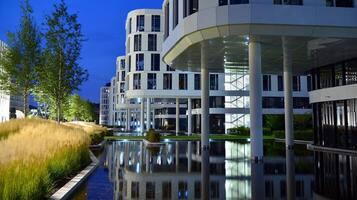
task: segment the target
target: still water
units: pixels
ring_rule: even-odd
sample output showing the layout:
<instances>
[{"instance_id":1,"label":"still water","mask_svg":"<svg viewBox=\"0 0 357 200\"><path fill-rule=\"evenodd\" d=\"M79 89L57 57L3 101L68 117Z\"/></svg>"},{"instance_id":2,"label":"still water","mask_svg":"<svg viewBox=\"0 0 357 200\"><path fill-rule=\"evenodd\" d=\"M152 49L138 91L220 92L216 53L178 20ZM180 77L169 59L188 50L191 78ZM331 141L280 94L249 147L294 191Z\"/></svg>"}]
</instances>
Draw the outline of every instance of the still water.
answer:
<instances>
[{"instance_id":1,"label":"still water","mask_svg":"<svg viewBox=\"0 0 357 200\"><path fill-rule=\"evenodd\" d=\"M148 147L141 141L117 141L108 143L100 157L101 165L78 191L73 199L77 200L90 199L313 199L314 173L314 157L312 152L306 150L306 146L296 146L294 150L286 152L283 143L265 142L264 147L265 154L263 163L252 163L250 159L250 143L233 141L210 141L210 151L201 151L199 142L166 142L162 145L157 147Z\"/></svg>"}]
</instances>

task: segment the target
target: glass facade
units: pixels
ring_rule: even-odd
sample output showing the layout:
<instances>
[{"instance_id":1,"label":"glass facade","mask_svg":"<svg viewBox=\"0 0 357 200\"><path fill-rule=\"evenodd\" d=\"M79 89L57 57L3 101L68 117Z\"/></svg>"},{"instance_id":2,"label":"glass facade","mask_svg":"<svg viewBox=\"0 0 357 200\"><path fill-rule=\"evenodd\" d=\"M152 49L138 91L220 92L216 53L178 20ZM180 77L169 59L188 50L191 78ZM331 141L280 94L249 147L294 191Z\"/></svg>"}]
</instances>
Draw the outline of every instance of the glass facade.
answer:
<instances>
[{"instance_id":1,"label":"glass facade","mask_svg":"<svg viewBox=\"0 0 357 200\"><path fill-rule=\"evenodd\" d=\"M161 20L160 15L152 15L152 32L160 32L161 30Z\"/></svg>"},{"instance_id":2,"label":"glass facade","mask_svg":"<svg viewBox=\"0 0 357 200\"><path fill-rule=\"evenodd\" d=\"M347 99L343 100L321 102L313 104L314 126L314 144L317 145L336 148L342 148L346 149L357 150L357 99ZM345 85L356 84L357 76L357 59L354 59L326 66L312 70L311 74L312 76L312 90L334 87L337 87Z\"/></svg>"},{"instance_id":3,"label":"glass facade","mask_svg":"<svg viewBox=\"0 0 357 200\"><path fill-rule=\"evenodd\" d=\"M139 32L143 32L145 28L145 16L143 15L138 15L137 18L137 31Z\"/></svg>"}]
</instances>

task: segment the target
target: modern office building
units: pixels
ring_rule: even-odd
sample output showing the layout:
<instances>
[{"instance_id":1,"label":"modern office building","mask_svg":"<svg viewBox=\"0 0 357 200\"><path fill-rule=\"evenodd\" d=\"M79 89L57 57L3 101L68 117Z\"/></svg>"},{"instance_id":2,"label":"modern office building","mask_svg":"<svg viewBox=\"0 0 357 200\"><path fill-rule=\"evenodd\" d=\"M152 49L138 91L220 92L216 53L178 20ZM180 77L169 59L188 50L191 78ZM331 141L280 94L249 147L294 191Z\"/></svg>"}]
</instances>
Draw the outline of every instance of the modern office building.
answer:
<instances>
[{"instance_id":1,"label":"modern office building","mask_svg":"<svg viewBox=\"0 0 357 200\"><path fill-rule=\"evenodd\" d=\"M109 100L111 85L110 83L107 83L105 86L100 88L100 107L99 120L99 124L104 125L109 125L109 119L110 121L109 112L109 107L110 103Z\"/></svg>"},{"instance_id":2,"label":"modern office building","mask_svg":"<svg viewBox=\"0 0 357 200\"><path fill-rule=\"evenodd\" d=\"M199 72L191 72L175 70L162 62L161 57L164 24L161 10L145 10L135 10L129 13L126 22L127 37L126 42L126 55L118 57L116 63L116 76L111 81L110 97L109 114L109 125L118 126L123 129L144 131L150 127L163 130L172 130L191 133L201 133L201 76ZM209 79L210 132L215 133L225 133L228 129L241 125L250 126L249 113L249 80L248 67L237 69L228 69L223 73L211 73ZM283 114L283 97L282 76L274 75L262 75L264 92L262 101L263 107L263 114ZM305 76L294 76L294 114L305 114L311 112L308 100L308 93L310 80Z\"/></svg>"},{"instance_id":3,"label":"modern office building","mask_svg":"<svg viewBox=\"0 0 357 200\"><path fill-rule=\"evenodd\" d=\"M202 89L202 133L208 133L209 127L208 86L209 72L223 72L227 69L239 69L247 66L249 70L250 119L252 150L252 157L259 160L263 157L262 132L262 96L263 92L262 83L262 74L274 74L283 75L286 145L290 149L293 145L293 75L300 75L309 74L310 70L322 67L346 62L357 57L356 49L357 27L357 15L356 0L305 0L289 1L255 0L246 1L226 0L187 0L183 1L171 0L164 0L163 7L165 26L164 40L162 55L164 61L172 67L180 70L201 71ZM337 116L337 111L333 111L346 109L343 122L353 122L345 126L345 130L356 122L352 117L347 120L349 107L353 110L353 100L347 101L345 100L356 98L351 96L356 86L352 85L339 88L321 89L317 87L318 91L311 92L311 102L322 109L315 108L321 117L317 118L315 111L315 125L327 123L337 124L343 121L337 121L344 115ZM203 137L202 147L208 147L208 137ZM325 146L324 139L318 137L315 142ZM316 127L316 131L320 134L325 126L320 128ZM335 133L343 130L331 126ZM327 90L334 91L333 93L323 93ZM342 75L337 73L328 78ZM326 114L328 121L323 117L322 113ZM348 95L340 95L341 91ZM332 112L329 117L326 112ZM339 142L336 137L334 143ZM333 116L335 112L335 118L328 118Z\"/></svg>"},{"instance_id":4,"label":"modern office building","mask_svg":"<svg viewBox=\"0 0 357 200\"><path fill-rule=\"evenodd\" d=\"M8 120L9 120L10 114L10 96L6 91L0 90L0 122L4 122ZM0 40L0 55L1 57L1 52L6 48L6 44ZM2 70L0 65L0 71Z\"/></svg>"}]
</instances>

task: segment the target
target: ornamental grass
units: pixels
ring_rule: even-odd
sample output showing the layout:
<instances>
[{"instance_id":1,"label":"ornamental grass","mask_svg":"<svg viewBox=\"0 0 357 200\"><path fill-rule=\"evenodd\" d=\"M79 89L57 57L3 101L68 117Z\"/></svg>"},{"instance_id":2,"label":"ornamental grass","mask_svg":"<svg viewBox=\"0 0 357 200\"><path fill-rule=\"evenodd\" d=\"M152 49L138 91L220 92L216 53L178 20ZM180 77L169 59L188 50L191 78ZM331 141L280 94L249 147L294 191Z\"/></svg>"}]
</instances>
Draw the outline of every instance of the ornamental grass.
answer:
<instances>
[{"instance_id":1,"label":"ornamental grass","mask_svg":"<svg viewBox=\"0 0 357 200\"><path fill-rule=\"evenodd\" d=\"M0 134L7 136L0 141L0 199L4 200L21 199L41 199L48 198L58 184L83 168L90 163L88 148L90 141L89 135L84 131L80 129L57 124L51 121L34 119L28 119L24 120L13 120L0 125Z\"/></svg>"}]
</instances>

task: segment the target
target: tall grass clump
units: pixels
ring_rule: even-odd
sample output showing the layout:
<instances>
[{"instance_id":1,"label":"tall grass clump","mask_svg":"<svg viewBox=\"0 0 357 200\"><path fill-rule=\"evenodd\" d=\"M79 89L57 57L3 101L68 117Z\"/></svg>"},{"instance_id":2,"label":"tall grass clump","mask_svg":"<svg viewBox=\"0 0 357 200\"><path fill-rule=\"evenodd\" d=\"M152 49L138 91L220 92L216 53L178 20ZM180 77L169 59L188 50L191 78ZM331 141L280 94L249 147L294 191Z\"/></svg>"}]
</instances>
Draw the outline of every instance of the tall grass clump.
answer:
<instances>
[{"instance_id":1,"label":"tall grass clump","mask_svg":"<svg viewBox=\"0 0 357 200\"><path fill-rule=\"evenodd\" d=\"M10 135L16 133L20 130L20 127L22 127L30 123L43 123L47 122L45 120L35 119L15 119L17 120L12 120L8 122L0 124L0 140L5 139Z\"/></svg>"},{"instance_id":2,"label":"tall grass clump","mask_svg":"<svg viewBox=\"0 0 357 200\"><path fill-rule=\"evenodd\" d=\"M58 182L70 176L84 167L90 162L88 147L90 138L87 133L82 130L73 128L48 121L40 120L23 120L18 129L14 134L9 134L6 139L0 140L0 199L6 200L15 199L42 199L48 197L52 193Z\"/></svg>"},{"instance_id":3,"label":"tall grass clump","mask_svg":"<svg viewBox=\"0 0 357 200\"><path fill-rule=\"evenodd\" d=\"M70 127L82 129L84 131L90 136L91 140L91 144L98 144L103 141L105 136L109 136L112 135L107 129L107 128L96 124L91 122L74 121L72 122L68 122L63 125L65 125Z\"/></svg>"}]
</instances>

